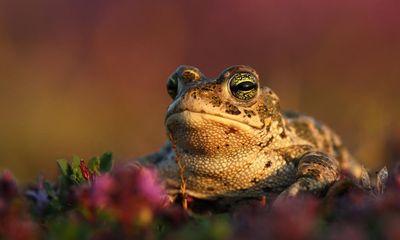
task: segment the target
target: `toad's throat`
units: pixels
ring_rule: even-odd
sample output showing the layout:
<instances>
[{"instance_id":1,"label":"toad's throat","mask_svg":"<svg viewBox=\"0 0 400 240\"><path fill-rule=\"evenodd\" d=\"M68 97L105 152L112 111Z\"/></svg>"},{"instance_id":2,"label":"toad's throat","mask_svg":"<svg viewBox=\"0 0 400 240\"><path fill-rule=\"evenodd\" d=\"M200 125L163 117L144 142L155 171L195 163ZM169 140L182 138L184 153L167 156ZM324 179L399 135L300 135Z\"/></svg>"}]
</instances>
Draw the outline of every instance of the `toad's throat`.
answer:
<instances>
[{"instance_id":1,"label":"toad's throat","mask_svg":"<svg viewBox=\"0 0 400 240\"><path fill-rule=\"evenodd\" d=\"M224 156L233 155L239 151L243 152L243 149L252 149L256 144L255 142L257 138L254 135L254 128L246 124L234 120L228 119L218 116L205 113L199 113L188 111L183 111L183 112L172 114L166 120L166 124L167 130L172 142L174 143L179 154L185 154L194 156L199 155L211 157L212 156Z\"/></svg>"}]
</instances>

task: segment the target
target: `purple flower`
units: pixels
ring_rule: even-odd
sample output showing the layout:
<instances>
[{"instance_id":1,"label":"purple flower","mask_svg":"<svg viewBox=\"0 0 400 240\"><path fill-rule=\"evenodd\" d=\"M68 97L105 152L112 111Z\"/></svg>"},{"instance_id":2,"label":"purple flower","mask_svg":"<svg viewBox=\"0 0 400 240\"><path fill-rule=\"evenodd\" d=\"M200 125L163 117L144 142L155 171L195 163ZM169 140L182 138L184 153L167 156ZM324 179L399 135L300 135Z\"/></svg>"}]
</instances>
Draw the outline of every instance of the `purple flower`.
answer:
<instances>
[{"instance_id":1,"label":"purple flower","mask_svg":"<svg viewBox=\"0 0 400 240\"><path fill-rule=\"evenodd\" d=\"M35 202L35 206L33 207L37 210L35 211L41 212L48 206L49 202L49 198L47 192L42 188L37 188L39 189L34 189L28 190L25 194L26 196Z\"/></svg>"},{"instance_id":2,"label":"purple flower","mask_svg":"<svg viewBox=\"0 0 400 240\"><path fill-rule=\"evenodd\" d=\"M46 190L43 185L43 178L39 178L37 186L33 187L26 191L25 196L30 199L34 201L34 208L37 213L42 213L48 205L50 201L49 196Z\"/></svg>"}]
</instances>

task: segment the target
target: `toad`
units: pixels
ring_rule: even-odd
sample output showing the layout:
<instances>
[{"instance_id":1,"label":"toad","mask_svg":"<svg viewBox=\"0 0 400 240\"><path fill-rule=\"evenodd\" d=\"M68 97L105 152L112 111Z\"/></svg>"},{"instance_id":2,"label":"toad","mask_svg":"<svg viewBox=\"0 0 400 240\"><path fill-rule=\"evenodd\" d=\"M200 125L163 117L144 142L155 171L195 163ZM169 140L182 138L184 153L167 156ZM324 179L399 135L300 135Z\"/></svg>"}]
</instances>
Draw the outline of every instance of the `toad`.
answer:
<instances>
[{"instance_id":1,"label":"toad","mask_svg":"<svg viewBox=\"0 0 400 240\"><path fill-rule=\"evenodd\" d=\"M352 157L339 138L330 128L311 117L301 113L281 111L279 98L270 88L260 85L259 76L253 68L240 65L227 68L215 79L206 78L196 67L180 66L167 80L167 90L173 102L168 107L165 119L166 132L169 139L159 151L139 159L140 164L154 166L166 184L168 193L173 198L183 192L193 198L206 200L229 199L242 199L275 196L279 198L294 197L303 193L322 195L340 176L341 171L349 172L354 178L359 178L363 169Z\"/></svg>"}]
</instances>

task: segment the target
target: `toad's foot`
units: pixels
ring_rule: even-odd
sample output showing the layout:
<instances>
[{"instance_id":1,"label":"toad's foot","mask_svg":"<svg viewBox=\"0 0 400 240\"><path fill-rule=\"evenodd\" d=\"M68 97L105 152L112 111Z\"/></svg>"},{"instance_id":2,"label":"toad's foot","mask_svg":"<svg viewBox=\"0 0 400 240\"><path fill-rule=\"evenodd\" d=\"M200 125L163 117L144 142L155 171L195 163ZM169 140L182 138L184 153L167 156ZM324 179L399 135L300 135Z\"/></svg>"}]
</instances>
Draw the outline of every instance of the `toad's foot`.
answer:
<instances>
[{"instance_id":1,"label":"toad's foot","mask_svg":"<svg viewBox=\"0 0 400 240\"><path fill-rule=\"evenodd\" d=\"M280 202L285 199L295 197L304 194L310 193L317 196L322 194L326 189L339 179L339 164L337 160L331 157L324 153L316 151L312 151L307 153L300 159L298 168L297 173L297 180L279 195L275 201L276 202Z\"/></svg>"}]
</instances>

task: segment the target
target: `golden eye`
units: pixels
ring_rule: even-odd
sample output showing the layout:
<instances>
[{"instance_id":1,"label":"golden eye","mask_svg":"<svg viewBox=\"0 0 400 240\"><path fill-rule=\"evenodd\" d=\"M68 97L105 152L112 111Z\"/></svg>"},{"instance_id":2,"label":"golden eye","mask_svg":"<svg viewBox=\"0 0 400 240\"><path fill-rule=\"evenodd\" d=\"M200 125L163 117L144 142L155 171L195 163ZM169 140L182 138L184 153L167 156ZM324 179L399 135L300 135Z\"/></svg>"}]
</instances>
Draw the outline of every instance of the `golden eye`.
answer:
<instances>
[{"instance_id":1,"label":"golden eye","mask_svg":"<svg viewBox=\"0 0 400 240\"><path fill-rule=\"evenodd\" d=\"M178 82L174 76L172 76L168 79L167 84L167 88L168 94L173 98L171 99L175 99L176 96L178 91Z\"/></svg>"},{"instance_id":2,"label":"golden eye","mask_svg":"<svg viewBox=\"0 0 400 240\"><path fill-rule=\"evenodd\" d=\"M241 72L233 75L230 79L229 83L229 87L231 94L235 97L240 100L249 100L253 99L256 95L257 94L258 86L256 78L253 74L246 72Z\"/></svg>"}]
</instances>

